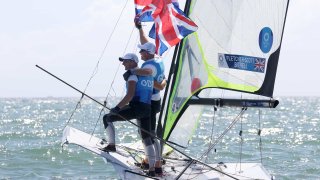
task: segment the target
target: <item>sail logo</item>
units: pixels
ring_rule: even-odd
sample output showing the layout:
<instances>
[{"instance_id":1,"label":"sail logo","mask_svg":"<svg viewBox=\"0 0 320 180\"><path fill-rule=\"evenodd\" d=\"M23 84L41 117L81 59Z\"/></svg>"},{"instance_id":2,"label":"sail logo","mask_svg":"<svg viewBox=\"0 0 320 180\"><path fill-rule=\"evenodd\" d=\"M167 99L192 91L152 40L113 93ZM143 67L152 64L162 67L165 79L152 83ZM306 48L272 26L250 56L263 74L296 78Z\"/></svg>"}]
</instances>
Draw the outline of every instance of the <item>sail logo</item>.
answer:
<instances>
[{"instance_id":1,"label":"sail logo","mask_svg":"<svg viewBox=\"0 0 320 180\"><path fill-rule=\"evenodd\" d=\"M262 52L264 53L268 53L271 49L273 42L273 35L272 31L269 27L265 27L260 31L259 36L259 46Z\"/></svg>"},{"instance_id":2,"label":"sail logo","mask_svg":"<svg viewBox=\"0 0 320 180\"><path fill-rule=\"evenodd\" d=\"M225 54L219 53L218 56L218 64L220 68L227 68L241 70L250 71L255 72L264 73L265 70L266 60L265 58L254 57L250 56L239 55L229 54Z\"/></svg>"}]
</instances>

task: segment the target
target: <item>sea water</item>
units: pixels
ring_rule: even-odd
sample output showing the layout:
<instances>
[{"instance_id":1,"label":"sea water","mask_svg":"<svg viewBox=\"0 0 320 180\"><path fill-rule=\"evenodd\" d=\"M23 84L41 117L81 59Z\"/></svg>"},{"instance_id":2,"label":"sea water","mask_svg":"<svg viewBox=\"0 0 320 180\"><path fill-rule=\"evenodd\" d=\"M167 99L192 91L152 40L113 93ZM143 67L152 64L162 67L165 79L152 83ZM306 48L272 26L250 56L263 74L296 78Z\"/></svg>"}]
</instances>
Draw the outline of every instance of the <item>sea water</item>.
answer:
<instances>
[{"instance_id":1,"label":"sea water","mask_svg":"<svg viewBox=\"0 0 320 180\"><path fill-rule=\"evenodd\" d=\"M320 97L281 97L279 106L274 109L249 109L227 133L222 139L217 138L235 118L242 109L220 108L215 112L213 107L206 108L199 122L186 153L193 157L198 158L205 152L212 143L217 142L217 144L203 161L216 163L221 162L262 162L265 168L278 179L320 179ZM61 140L63 128L68 125L99 137L105 137L102 121L104 112L98 104L87 99L81 101L81 106L76 106L79 98L1 98L0 103L0 179L117 179L118 177L110 163L105 164L102 158L74 145L61 146ZM126 122L117 122L116 125L117 142L134 142L140 139L137 132L137 128ZM260 128L262 134L258 134Z\"/></svg>"}]
</instances>

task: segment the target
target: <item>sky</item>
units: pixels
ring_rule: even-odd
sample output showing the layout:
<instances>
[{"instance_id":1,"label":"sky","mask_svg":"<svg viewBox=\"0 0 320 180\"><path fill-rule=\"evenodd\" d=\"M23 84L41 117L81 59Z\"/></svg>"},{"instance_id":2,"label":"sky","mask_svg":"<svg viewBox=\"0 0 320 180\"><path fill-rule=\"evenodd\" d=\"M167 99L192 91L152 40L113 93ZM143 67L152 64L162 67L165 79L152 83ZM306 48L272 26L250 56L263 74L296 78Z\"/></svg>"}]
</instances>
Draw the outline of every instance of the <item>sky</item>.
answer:
<instances>
[{"instance_id":1,"label":"sky","mask_svg":"<svg viewBox=\"0 0 320 180\"><path fill-rule=\"evenodd\" d=\"M127 52L136 51L138 33L133 24L134 11L133 1L117 0L70 0L66 1L60 0L51 1L47 0L13 0L7 1L1 0L0 5L0 20L1 24L0 33L0 98L13 97L80 97L79 93L34 66L37 64L79 89L84 90L99 61L98 69L86 91L89 95L105 97L109 91L111 95L123 95L122 83L114 83L114 88L110 90L112 82L122 81L121 76L123 69L117 58ZM320 49L319 43L320 39L320 0L291 0L289 7L280 56L274 92L274 96L320 96L320 59L316 56ZM168 71L171 59L169 52L163 57ZM123 10L121 18L117 20ZM114 30L116 22L119 23Z\"/></svg>"}]
</instances>

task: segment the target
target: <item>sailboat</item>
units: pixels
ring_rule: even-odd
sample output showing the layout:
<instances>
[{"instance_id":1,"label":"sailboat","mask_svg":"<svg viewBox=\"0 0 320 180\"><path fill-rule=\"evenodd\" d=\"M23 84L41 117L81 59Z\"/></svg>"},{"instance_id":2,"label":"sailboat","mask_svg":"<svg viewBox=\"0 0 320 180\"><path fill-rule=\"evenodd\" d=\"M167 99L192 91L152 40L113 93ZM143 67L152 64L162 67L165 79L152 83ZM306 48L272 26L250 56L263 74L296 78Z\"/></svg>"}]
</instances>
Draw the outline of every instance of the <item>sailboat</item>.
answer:
<instances>
[{"instance_id":1,"label":"sailboat","mask_svg":"<svg viewBox=\"0 0 320 180\"><path fill-rule=\"evenodd\" d=\"M199 27L198 31L183 39L180 44L176 46L168 78L169 84L166 88L158 124L158 135L163 145L163 158L165 162L163 166L164 174L160 177L148 177L142 169L134 164L140 161L144 150L137 143L117 145L117 152L104 152L100 150L107 142L90 134L69 126L64 129L62 140L63 144L73 144L78 145L102 157L108 162L112 164L121 179L250 179L270 179L274 178L267 171L260 162L254 163L241 163L241 167L236 163L208 163L203 161L203 157L216 145L249 108L275 108L279 102L273 98L273 93L281 45L289 0L187 0L185 6L185 12ZM234 108L241 108L239 114L210 146L207 153L202 155L198 158L194 158L184 153L183 149L187 148L195 126L202 116L203 109L208 106L219 108L229 107ZM237 94L251 94L255 98L226 98L210 93L210 89L220 89Z\"/></svg>"}]
</instances>

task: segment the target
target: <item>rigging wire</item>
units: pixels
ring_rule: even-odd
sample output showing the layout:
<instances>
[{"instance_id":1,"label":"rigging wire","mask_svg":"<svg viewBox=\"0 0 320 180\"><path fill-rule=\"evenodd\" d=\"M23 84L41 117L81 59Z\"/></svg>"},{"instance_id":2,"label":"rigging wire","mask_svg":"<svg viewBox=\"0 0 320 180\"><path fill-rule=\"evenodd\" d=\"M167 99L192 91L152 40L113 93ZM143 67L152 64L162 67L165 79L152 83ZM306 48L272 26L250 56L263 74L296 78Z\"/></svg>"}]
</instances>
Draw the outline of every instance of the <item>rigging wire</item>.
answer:
<instances>
[{"instance_id":1,"label":"rigging wire","mask_svg":"<svg viewBox=\"0 0 320 180\"><path fill-rule=\"evenodd\" d=\"M97 73L99 68L100 61L101 61L104 55L107 48L115 30L118 25L118 24L126 6L127 6L129 0L127 0L124 7L122 8L121 12L111 33L108 37L108 39L98 59L98 61L89 79L83 92L84 93L86 92L87 88L88 88L90 83L93 78ZM81 108L81 102L84 96L84 94L83 93L80 99L79 99L75 108L71 114L69 118L69 119L64 127L64 128L68 125L74 114L77 110L80 106Z\"/></svg>"},{"instance_id":2,"label":"rigging wire","mask_svg":"<svg viewBox=\"0 0 320 180\"><path fill-rule=\"evenodd\" d=\"M208 154L218 143L235 124L242 116L247 109L246 107L243 107L239 114L236 116L232 122L223 132L216 140L209 148L206 152L202 154L200 158L199 158L200 160L203 159L204 156L208 155Z\"/></svg>"},{"instance_id":3,"label":"rigging wire","mask_svg":"<svg viewBox=\"0 0 320 180\"><path fill-rule=\"evenodd\" d=\"M241 173L242 166L241 168L242 162L242 157L243 143L243 135L242 137L243 131L243 117L241 117L240 120L240 129L239 133L240 139L240 153L239 157L240 171Z\"/></svg>"},{"instance_id":4,"label":"rigging wire","mask_svg":"<svg viewBox=\"0 0 320 180\"><path fill-rule=\"evenodd\" d=\"M212 144L214 136L213 138L214 135L213 132L214 132L215 120L215 116L217 109L216 105L215 107L214 105L214 112L212 120L212 126L210 140L208 148L210 148L210 147ZM204 161L205 162L207 162L208 156L209 155L207 155Z\"/></svg>"},{"instance_id":5,"label":"rigging wire","mask_svg":"<svg viewBox=\"0 0 320 180\"><path fill-rule=\"evenodd\" d=\"M80 99L77 103L74 110L72 112L68 120L63 129L65 129L67 125L68 125L72 118L77 109L81 107L81 100L83 99L84 95L83 93Z\"/></svg>"},{"instance_id":6,"label":"rigging wire","mask_svg":"<svg viewBox=\"0 0 320 180\"><path fill-rule=\"evenodd\" d=\"M240 145L239 160L240 168L239 170L241 173L242 169L241 171L242 167L242 159L243 143L243 135L242 137L243 131L243 117L241 117L240 120L240 130L239 134L240 140ZM243 93L241 93L241 98L239 99L243 99ZM236 167L237 169L237 164Z\"/></svg>"},{"instance_id":7,"label":"rigging wire","mask_svg":"<svg viewBox=\"0 0 320 180\"><path fill-rule=\"evenodd\" d=\"M106 106L108 102L108 99L110 94L111 88L114 92L113 86L115 79L116 78L119 71L119 70L121 63L118 63L118 66L116 72L114 76L108 92L106 97L104 101L104 105ZM91 135L93 135L94 132L103 112L105 112L105 107L102 107L100 111L99 116L92 131ZM126 52L130 41L132 37L133 32L134 32L135 27L133 27L131 32L130 35L129 39L126 44L123 54Z\"/></svg>"},{"instance_id":8,"label":"rigging wire","mask_svg":"<svg viewBox=\"0 0 320 180\"><path fill-rule=\"evenodd\" d=\"M115 92L113 88L113 86L115 79L116 78L119 71L119 70L121 63L118 63L117 69L115 74L112 80L109 90L105 99L106 103L108 99L110 94L111 89ZM132 38L132 37L135 27L133 27L130 34L129 39L126 44L125 48L123 52L123 54L127 51L129 43Z\"/></svg>"},{"instance_id":9,"label":"rigging wire","mask_svg":"<svg viewBox=\"0 0 320 180\"><path fill-rule=\"evenodd\" d=\"M112 30L110 35L109 35L106 43L98 59L98 61L88 82L85 88L84 92L85 92L94 76L96 75L99 69L99 66L100 62L102 59L108 46L109 46L109 43L118 25L120 20L127 5L129 0L127 0L123 8L122 9L120 14Z\"/></svg>"},{"instance_id":10,"label":"rigging wire","mask_svg":"<svg viewBox=\"0 0 320 180\"><path fill-rule=\"evenodd\" d=\"M240 121L241 127L241 129L239 133L240 139L240 158L239 156L240 160L239 158L240 164L240 171L241 173L242 165L241 167L242 163L242 156L243 146L243 142L244 142L242 134L243 134L243 118L242 116ZM242 92L241 95L241 100L243 97L242 96Z\"/></svg>"},{"instance_id":11,"label":"rigging wire","mask_svg":"<svg viewBox=\"0 0 320 180\"><path fill-rule=\"evenodd\" d=\"M262 151L262 142L261 131L262 133L261 126L261 109L259 109L258 112L259 126L258 134L259 138L259 147L260 151L261 165L262 163L263 158Z\"/></svg>"}]
</instances>

